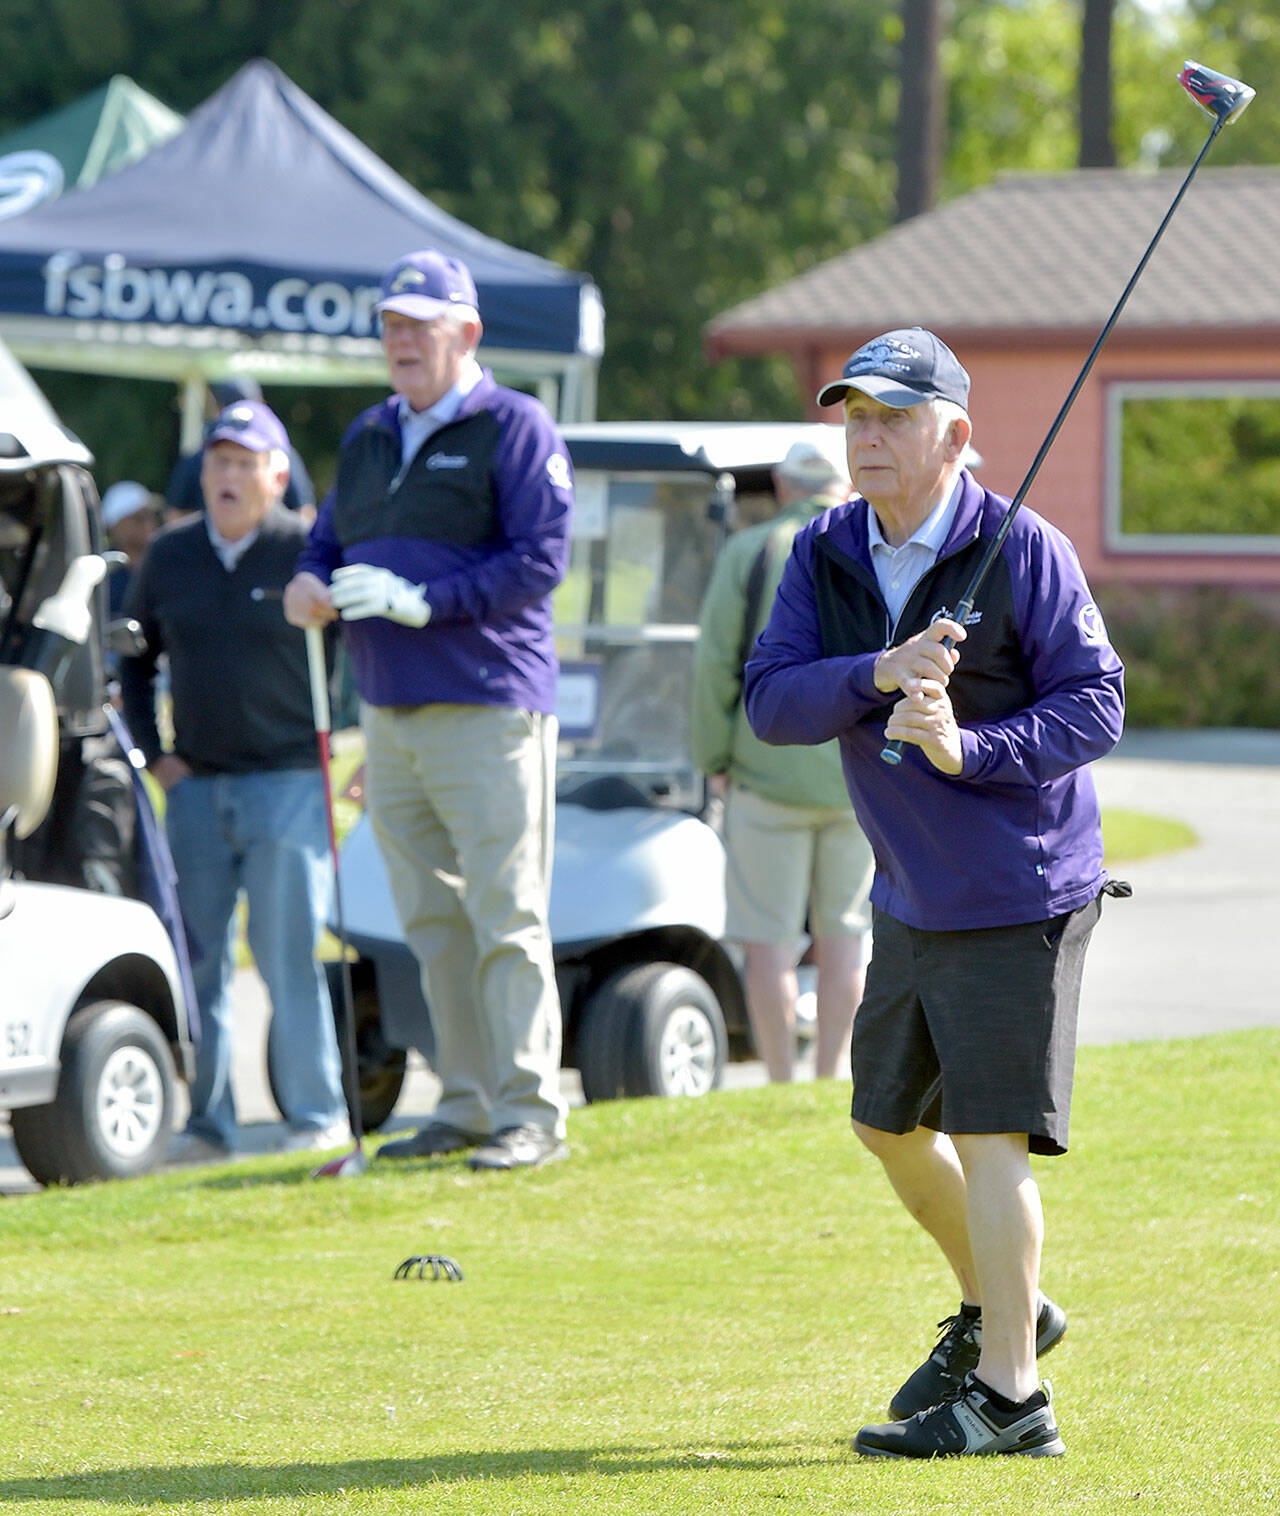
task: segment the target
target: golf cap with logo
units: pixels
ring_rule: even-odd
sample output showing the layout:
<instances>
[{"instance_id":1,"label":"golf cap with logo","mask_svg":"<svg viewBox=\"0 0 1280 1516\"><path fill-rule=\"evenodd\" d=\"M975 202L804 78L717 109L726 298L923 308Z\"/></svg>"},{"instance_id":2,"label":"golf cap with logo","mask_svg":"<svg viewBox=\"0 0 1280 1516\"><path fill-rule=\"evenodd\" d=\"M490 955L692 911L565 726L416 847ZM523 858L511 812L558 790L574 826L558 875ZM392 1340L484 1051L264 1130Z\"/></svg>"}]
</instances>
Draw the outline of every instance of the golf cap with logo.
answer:
<instances>
[{"instance_id":1,"label":"golf cap with logo","mask_svg":"<svg viewBox=\"0 0 1280 1516\"><path fill-rule=\"evenodd\" d=\"M969 376L949 348L935 334L919 327L892 330L865 343L846 360L841 379L826 384L817 395L817 404L828 405L843 401L850 389L856 389L884 405L902 409L933 399L946 399L967 410L970 383Z\"/></svg>"},{"instance_id":2,"label":"golf cap with logo","mask_svg":"<svg viewBox=\"0 0 1280 1516\"><path fill-rule=\"evenodd\" d=\"M205 447L220 441L229 441L255 452L261 453L276 450L289 453L289 442L284 426L265 403L259 400L239 400L223 409L211 424L205 438Z\"/></svg>"},{"instance_id":3,"label":"golf cap with logo","mask_svg":"<svg viewBox=\"0 0 1280 1516\"><path fill-rule=\"evenodd\" d=\"M848 484L847 473L817 444L811 441L800 440L792 444L785 456L776 467L779 474L799 484L810 486L816 489L835 483Z\"/></svg>"},{"instance_id":4,"label":"golf cap with logo","mask_svg":"<svg viewBox=\"0 0 1280 1516\"><path fill-rule=\"evenodd\" d=\"M378 313L391 311L419 321L432 320L451 308L465 308L474 313L478 310L477 291L470 272L462 262L430 249L408 254L397 262L383 278L381 297L375 308Z\"/></svg>"}]
</instances>

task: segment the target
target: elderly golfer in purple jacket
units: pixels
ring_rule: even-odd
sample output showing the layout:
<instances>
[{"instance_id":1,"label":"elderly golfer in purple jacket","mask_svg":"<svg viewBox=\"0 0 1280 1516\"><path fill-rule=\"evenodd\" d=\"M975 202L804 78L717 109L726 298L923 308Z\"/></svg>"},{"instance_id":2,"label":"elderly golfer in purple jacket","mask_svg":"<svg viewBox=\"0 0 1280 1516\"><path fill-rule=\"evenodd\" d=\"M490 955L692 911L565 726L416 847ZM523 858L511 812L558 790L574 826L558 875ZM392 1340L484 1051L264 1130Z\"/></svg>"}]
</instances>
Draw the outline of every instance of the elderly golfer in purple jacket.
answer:
<instances>
[{"instance_id":1,"label":"elderly golfer in purple jacket","mask_svg":"<svg viewBox=\"0 0 1280 1516\"><path fill-rule=\"evenodd\" d=\"M359 694L366 749L367 802L406 939L419 961L435 1039L434 1069L443 1087L434 1117L412 1137L382 1146L379 1158L427 1157L465 1152L475 1168L511 1170L565 1157L565 1106L559 1090L561 1016L546 916L554 777L556 658L551 631L551 594L567 569L573 488L568 455L548 412L536 399L498 385L474 357L482 331L473 277L458 261L428 249L405 256L387 273L377 309L394 396L358 416L342 442L335 483L320 512L285 599L287 617L304 626L340 618Z\"/></svg>"},{"instance_id":2,"label":"elderly golfer in purple jacket","mask_svg":"<svg viewBox=\"0 0 1280 1516\"><path fill-rule=\"evenodd\" d=\"M889 332L860 348L818 397L821 404L842 403L854 499L819 516L798 535L767 625L745 674L745 704L753 729L766 742L812 744L838 737L850 798L875 851L873 955L853 1037L853 1125L908 1209L937 1243L959 1281L962 1299L931 1354L890 1399L890 1424L863 1427L854 1442L862 1454L904 1457L997 1453L1055 1455L1064 1449L1035 1361L1065 1334L1066 1314L1038 1290L1044 1219L1028 1156L1066 1151L1082 959L1108 884L1096 795L1087 765L1113 747L1123 727L1123 673L1069 540L1031 510L1017 516L974 610L962 627L950 617L1009 502L984 489L960 463L971 433L968 374L935 334L914 328ZM887 738L905 744L900 767L880 761Z\"/></svg>"}]
</instances>

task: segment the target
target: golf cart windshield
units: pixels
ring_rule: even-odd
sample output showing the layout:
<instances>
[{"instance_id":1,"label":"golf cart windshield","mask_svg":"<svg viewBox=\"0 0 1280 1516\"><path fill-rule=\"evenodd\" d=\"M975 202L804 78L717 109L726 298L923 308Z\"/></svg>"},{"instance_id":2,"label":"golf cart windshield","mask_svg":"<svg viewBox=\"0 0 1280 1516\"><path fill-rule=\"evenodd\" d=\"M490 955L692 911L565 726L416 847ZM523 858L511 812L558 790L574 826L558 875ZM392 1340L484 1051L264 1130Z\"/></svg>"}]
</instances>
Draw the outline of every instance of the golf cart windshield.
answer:
<instances>
[{"instance_id":1,"label":"golf cart windshield","mask_svg":"<svg viewBox=\"0 0 1280 1516\"><path fill-rule=\"evenodd\" d=\"M645 798L695 810L701 805L702 783L690 760L688 732L693 648L700 606L723 531L722 489L711 472L624 472L587 467L577 469L575 522L570 568L554 602L561 673L558 707L561 730L558 771L561 788L570 791L590 777L613 775L630 782Z\"/></svg>"},{"instance_id":2,"label":"golf cart windshield","mask_svg":"<svg viewBox=\"0 0 1280 1516\"><path fill-rule=\"evenodd\" d=\"M843 428L811 423L599 422L563 428L574 467L576 500L570 568L555 597L555 621L561 673L557 704L561 733L557 775L561 794L579 799L592 786L600 806L656 803L701 813L707 789L688 752L693 658L701 607L717 555L730 529L771 517L776 510L771 471L796 441L812 442L843 467Z\"/></svg>"},{"instance_id":3,"label":"golf cart windshield","mask_svg":"<svg viewBox=\"0 0 1280 1516\"><path fill-rule=\"evenodd\" d=\"M80 442L64 430L8 354L0 348L0 664L22 664L38 608L57 591L71 562L101 547L96 514L96 493L87 468L92 458ZM100 640L94 635L76 653L58 692L59 716L65 736L74 737L104 731L105 678ZM105 589L97 603L105 609Z\"/></svg>"}]
</instances>

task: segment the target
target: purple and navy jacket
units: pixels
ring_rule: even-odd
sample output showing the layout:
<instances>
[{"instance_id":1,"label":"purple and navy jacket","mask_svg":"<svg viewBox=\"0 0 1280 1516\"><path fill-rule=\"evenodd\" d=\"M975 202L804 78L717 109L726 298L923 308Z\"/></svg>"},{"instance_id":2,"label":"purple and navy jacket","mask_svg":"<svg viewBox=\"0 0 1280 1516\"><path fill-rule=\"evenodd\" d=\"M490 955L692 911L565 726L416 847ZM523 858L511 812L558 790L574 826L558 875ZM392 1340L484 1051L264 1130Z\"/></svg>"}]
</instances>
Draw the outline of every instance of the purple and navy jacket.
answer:
<instances>
[{"instance_id":1,"label":"purple and navy jacket","mask_svg":"<svg viewBox=\"0 0 1280 1516\"><path fill-rule=\"evenodd\" d=\"M432 617L421 630L376 617L342 624L360 697L374 706L413 706L432 703L508 706L543 713L553 713L558 668L552 633L551 594L567 570L573 497L572 469L565 446L546 408L534 398L496 384L487 369L453 420L429 436L401 477L401 437L395 396L361 413L343 438L334 486L322 504L297 568L325 580L341 564L369 563L424 586Z\"/></svg>"},{"instance_id":2,"label":"purple and navy jacket","mask_svg":"<svg viewBox=\"0 0 1280 1516\"><path fill-rule=\"evenodd\" d=\"M1035 512L1022 508L977 599L948 689L961 731L963 770L955 778L938 772L915 745L907 745L899 768L880 761L886 721L896 699L875 689L873 670L879 652L920 632L957 604L1009 505L966 473L949 538L892 627L873 569L868 542L868 503L858 497L815 518L797 537L767 624L744 673L744 701L750 725L764 742L813 745L838 737L848 792L877 858L872 904L909 925L929 930L965 930L1044 920L1093 900L1106 882L1099 808L1088 764L1114 747L1123 726L1123 673L1069 539Z\"/></svg>"}]
</instances>

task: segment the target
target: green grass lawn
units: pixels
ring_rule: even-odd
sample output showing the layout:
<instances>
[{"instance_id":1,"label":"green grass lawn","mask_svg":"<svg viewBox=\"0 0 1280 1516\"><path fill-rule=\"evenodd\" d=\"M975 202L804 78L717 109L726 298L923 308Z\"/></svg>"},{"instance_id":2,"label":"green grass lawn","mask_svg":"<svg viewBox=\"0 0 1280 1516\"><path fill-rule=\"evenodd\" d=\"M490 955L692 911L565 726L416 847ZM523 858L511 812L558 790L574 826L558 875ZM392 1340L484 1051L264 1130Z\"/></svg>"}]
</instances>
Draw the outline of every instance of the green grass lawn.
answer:
<instances>
[{"instance_id":1,"label":"green grass lawn","mask_svg":"<svg viewBox=\"0 0 1280 1516\"><path fill-rule=\"evenodd\" d=\"M1192 828L1177 820L1119 808L1104 809L1102 820L1107 863L1111 865L1140 861L1147 858L1179 851L1194 845L1199 838Z\"/></svg>"},{"instance_id":2,"label":"green grass lawn","mask_svg":"<svg viewBox=\"0 0 1280 1516\"><path fill-rule=\"evenodd\" d=\"M1280 1074L1280 1031L1259 1031L1171 1043L1088 1047L1080 1052L1072 1153L1038 1163L1049 1226L1043 1283L1071 1314L1069 1336L1047 1361L1068 1453L1060 1460L997 1459L917 1465L859 1461L847 1443L921 1357L957 1292L848 1131L845 1086L829 1082L719 1093L699 1101L621 1102L573 1112L571 1161L528 1175L475 1175L458 1160L393 1166L343 1181L311 1181L307 1159L282 1157L7 1200L0 1244L0 1331L5 1367L0 1512L436 1513L499 1516L575 1513L969 1513L1274 1512L1280 1505L1280 1419L1276 1406L1280 1233L1273 1103ZM463 1283L392 1279L406 1255L436 1250L459 1261Z\"/></svg>"}]
</instances>

